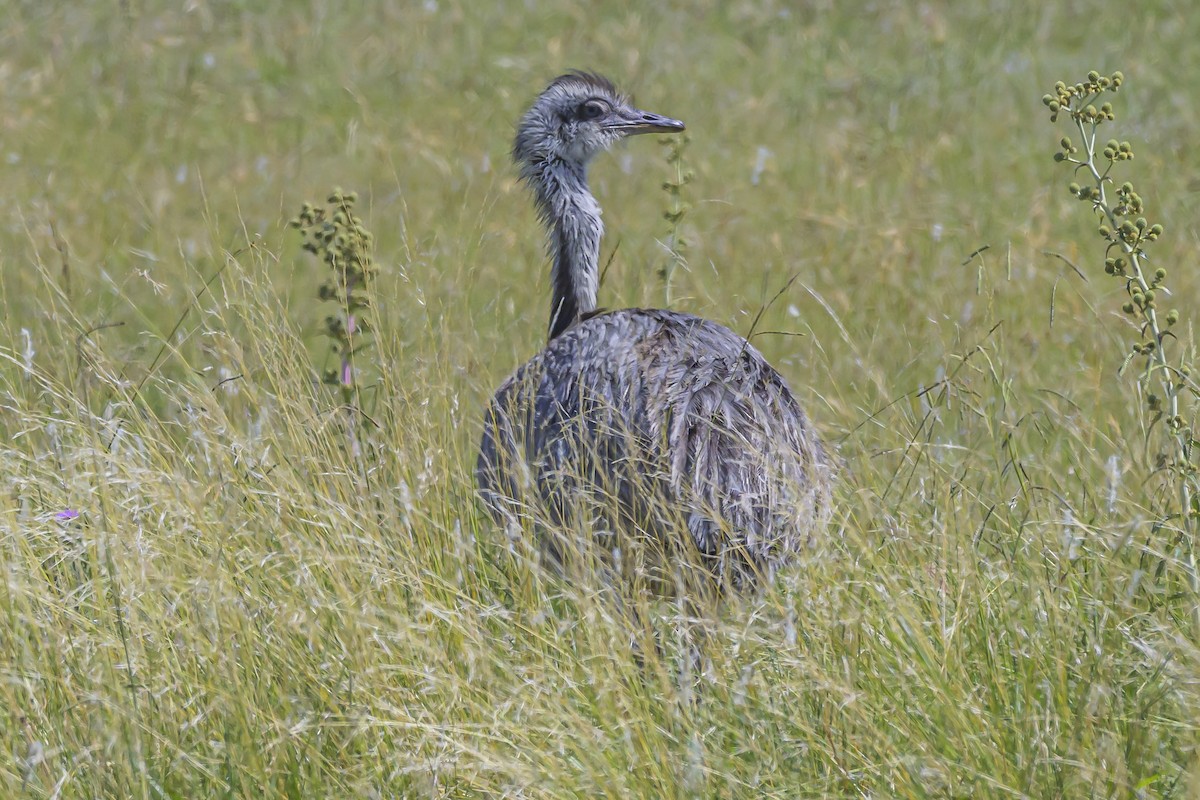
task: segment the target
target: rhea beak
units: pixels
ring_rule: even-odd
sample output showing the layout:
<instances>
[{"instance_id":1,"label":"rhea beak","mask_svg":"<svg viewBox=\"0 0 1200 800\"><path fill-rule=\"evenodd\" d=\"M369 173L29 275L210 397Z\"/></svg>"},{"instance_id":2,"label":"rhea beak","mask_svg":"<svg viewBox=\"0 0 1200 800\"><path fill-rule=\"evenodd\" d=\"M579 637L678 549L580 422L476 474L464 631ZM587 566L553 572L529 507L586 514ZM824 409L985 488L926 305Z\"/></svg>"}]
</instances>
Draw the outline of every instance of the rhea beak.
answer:
<instances>
[{"instance_id":1,"label":"rhea beak","mask_svg":"<svg viewBox=\"0 0 1200 800\"><path fill-rule=\"evenodd\" d=\"M617 131L625 135L632 135L652 133L675 133L685 130L685 125L682 121L635 109L621 109L614 114L614 118L604 126L611 130Z\"/></svg>"}]
</instances>

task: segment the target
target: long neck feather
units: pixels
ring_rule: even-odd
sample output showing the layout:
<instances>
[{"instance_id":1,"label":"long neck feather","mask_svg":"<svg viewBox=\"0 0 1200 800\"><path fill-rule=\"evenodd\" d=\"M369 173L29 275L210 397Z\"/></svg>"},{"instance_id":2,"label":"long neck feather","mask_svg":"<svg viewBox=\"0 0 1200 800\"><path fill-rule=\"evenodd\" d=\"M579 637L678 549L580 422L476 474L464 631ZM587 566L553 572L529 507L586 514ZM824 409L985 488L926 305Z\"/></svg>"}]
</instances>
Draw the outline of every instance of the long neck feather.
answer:
<instances>
[{"instance_id":1,"label":"long neck feather","mask_svg":"<svg viewBox=\"0 0 1200 800\"><path fill-rule=\"evenodd\" d=\"M586 166L555 159L530 166L525 175L534 188L541 217L548 228L550 257L552 261L552 300L548 338L553 339L579 320L582 315L595 310L599 279L599 252L603 229L600 207L587 187Z\"/></svg>"}]
</instances>

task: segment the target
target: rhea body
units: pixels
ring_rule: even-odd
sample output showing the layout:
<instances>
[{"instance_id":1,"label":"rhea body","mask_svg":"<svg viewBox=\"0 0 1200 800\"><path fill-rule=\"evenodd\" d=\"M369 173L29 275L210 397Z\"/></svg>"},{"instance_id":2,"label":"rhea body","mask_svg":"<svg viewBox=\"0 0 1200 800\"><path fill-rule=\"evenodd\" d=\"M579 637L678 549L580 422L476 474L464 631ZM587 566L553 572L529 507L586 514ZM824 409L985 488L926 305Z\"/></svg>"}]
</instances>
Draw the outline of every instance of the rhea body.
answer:
<instances>
[{"instance_id":1,"label":"rhea body","mask_svg":"<svg viewBox=\"0 0 1200 800\"><path fill-rule=\"evenodd\" d=\"M582 72L560 76L539 96L520 122L512 153L548 231L552 292L548 344L501 385L487 409L476 472L480 494L497 519L537 519L546 551L558 560L563 556L563 530L578 530L618 551L623 541L646 543L659 552L680 554L705 566L711 576L740 587L757 583L804 547L828 518L832 469L824 447L782 377L747 340L723 326L686 313L657 309L628 309L596 313L602 231L601 209L588 187L588 167L592 158L629 134L682 132L683 122L635 109L607 79Z\"/></svg>"}]
</instances>

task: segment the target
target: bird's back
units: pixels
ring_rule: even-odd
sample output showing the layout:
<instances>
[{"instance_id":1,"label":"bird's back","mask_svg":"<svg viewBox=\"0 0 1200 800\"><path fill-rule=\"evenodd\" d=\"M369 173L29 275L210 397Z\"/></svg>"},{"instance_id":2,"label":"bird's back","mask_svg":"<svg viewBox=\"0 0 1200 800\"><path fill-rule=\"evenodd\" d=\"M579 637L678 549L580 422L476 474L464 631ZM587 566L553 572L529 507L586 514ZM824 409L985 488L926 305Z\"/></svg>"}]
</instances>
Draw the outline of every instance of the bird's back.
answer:
<instances>
[{"instance_id":1,"label":"bird's back","mask_svg":"<svg viewBox=\"0 0 1200 800\"><path fill-rule=\"evenodd\" d=\"M828 515L831 478L828 456L784 381L755 348L728 328L694 316L662 310L631 309L600 314L571 327L513 374L495 394L487 412L477 470L481 495L497 516L530 516L546 527L590 526L599 538L618 530L636 533L670 550L682 544L723 578L739 585L754 582L801 549Z\"/></svg>"}]
</instances>

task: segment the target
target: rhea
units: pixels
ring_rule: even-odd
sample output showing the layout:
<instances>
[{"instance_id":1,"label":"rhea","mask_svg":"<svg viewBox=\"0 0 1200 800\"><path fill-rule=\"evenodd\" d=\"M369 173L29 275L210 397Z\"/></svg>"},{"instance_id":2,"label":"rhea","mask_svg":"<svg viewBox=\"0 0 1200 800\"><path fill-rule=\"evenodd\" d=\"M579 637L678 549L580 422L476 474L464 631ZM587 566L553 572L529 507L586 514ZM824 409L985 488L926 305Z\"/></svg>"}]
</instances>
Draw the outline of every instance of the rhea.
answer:
<instances>
[{"instance_id":1,"label":"rhea","mask_svg":"<svg viewBox=\"0 0 1200 800\"><path fill-rule=\"evenodd\" d=\"M684 122L636 109L605 77L576 71L555 79L520 120L512 154L548 232L552 290L548 345L501 384L486 412L476 474L480 495L497 520L534 519L544 552L559 564L580 535L621 557L621 550L680 555L706 579L737 587L759 585L816 537L829 514L832 472L826 449L782 377L747 340L724 326L686 313L659 309L597 310L602 227L600 206L588 187L588 167L594 157L629 135L682 132Z\"/></svg>"}]
</instances>

